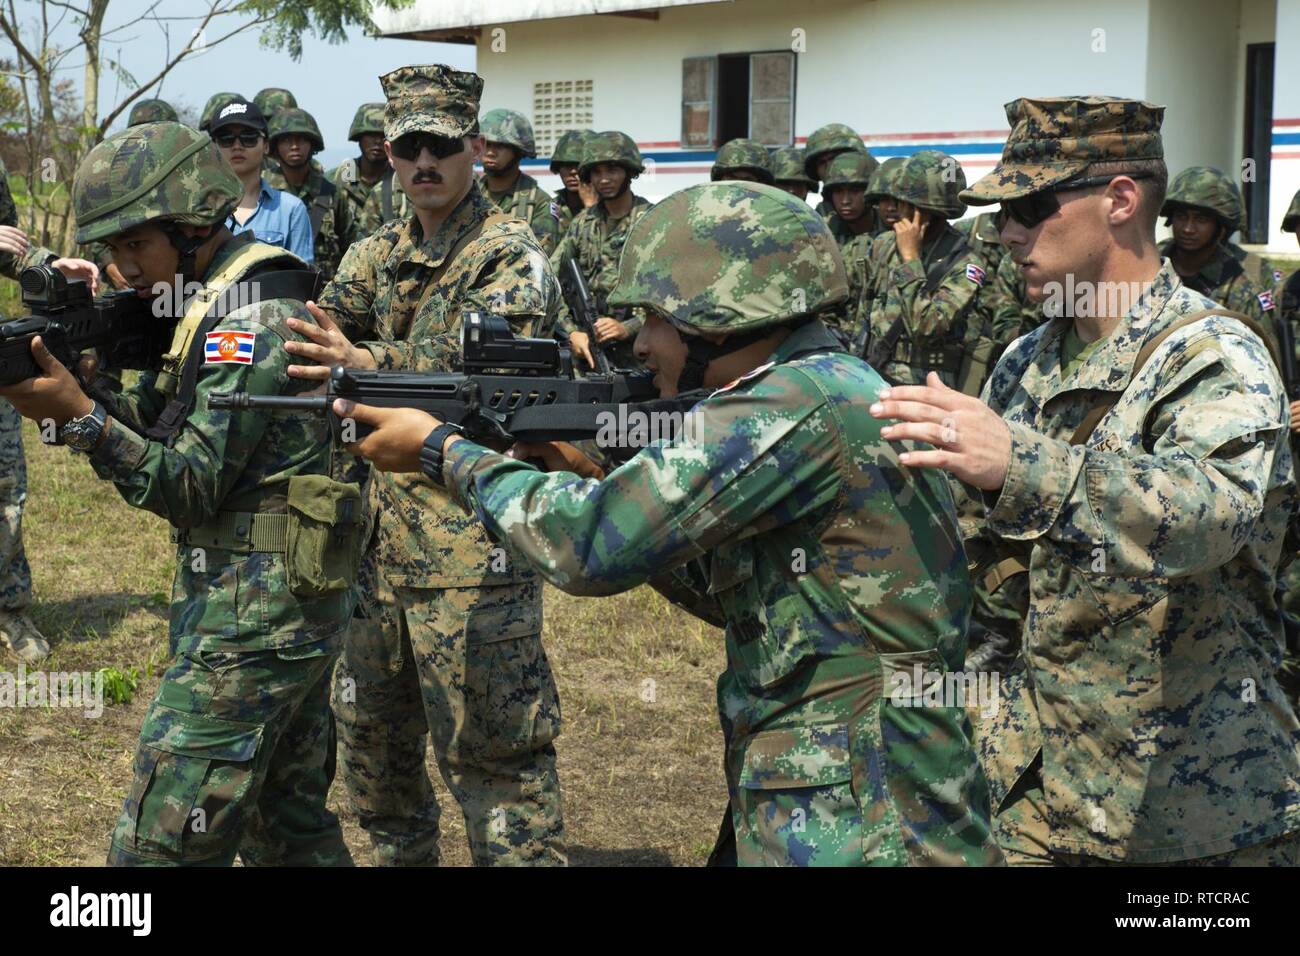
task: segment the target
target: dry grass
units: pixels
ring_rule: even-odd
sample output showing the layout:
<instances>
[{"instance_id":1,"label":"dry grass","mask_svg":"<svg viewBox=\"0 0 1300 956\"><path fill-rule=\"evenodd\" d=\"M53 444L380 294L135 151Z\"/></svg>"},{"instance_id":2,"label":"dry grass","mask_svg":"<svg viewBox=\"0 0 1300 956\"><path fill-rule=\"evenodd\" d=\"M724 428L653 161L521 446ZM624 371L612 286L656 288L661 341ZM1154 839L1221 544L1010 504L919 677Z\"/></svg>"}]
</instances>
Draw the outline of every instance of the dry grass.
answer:
<instances>
[{"instance_id":1,"label":"dry grass","mask_svg":"<svg viewBox=\"0 0 1300 956\"><path fill-rule=\"evenodd\" d=\"M43 446L30 428L26 435L30 490L23 531L36 585L33 617L55 647L42 669L50 672L137 668L142 676L132 703L107 707L97 720L77 709L0 708L0 865L99 865L129 783L137 732L167 653L167 605L172 572L172 550L163 521L123 504L111 486L96 479L85 462L64 449ZM557 743L571 861L577 864L632 865L699 865L707 856L725 800L713 682L723 663L720 635L644 588L611 599L580 599L547 590L545 640L560 686L565 728ZM463 824L430 756L428 771L444 808L443 859L448 864L468 863ZM369 863L369 847L337 784L330 801L344 820L346 837L359 863ZM16 657L0 650L0 670L17 671Z\"/></svg>"}]
</instances>

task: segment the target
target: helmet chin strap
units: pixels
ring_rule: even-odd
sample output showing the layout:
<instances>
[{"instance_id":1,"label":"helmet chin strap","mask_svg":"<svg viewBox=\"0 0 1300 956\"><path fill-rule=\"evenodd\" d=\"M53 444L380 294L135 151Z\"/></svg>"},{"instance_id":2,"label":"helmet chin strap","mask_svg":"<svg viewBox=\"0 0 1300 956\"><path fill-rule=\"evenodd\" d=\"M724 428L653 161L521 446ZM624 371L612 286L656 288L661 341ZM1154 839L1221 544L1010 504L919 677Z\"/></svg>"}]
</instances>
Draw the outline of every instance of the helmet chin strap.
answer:
<instances>
[{"instance_id":1,"label":"helmet chin strap","mask_svg":"<svg viewBox=\"0 0 1300 956\"><path fill-rule=\"evenodd\" d=\"M169 223L162 228L170 242L178 251L180 255L177 268L178 273L181 277L181 290L191 282L199 281L196 272L196 254L198 249L204 245L211 236L186 236L175 223Z\"/></svg>"},{"instance_id":2,"label":"helmet chin strap","mask_svg":"<svg viewBox=\"0 0 1300 956\"><path fill-rule=\"evenodd\" d=\"M688 350L686 360L678 379L678 392L693 391L704 387L704 377L708 367L712 361L740 350L770 335L772 330L766 327L746 333L732 334L722 341L717 343L711 342L698 335L683 335L679 329L678 334L687 345Z\"/></svg>"}]
</instances>

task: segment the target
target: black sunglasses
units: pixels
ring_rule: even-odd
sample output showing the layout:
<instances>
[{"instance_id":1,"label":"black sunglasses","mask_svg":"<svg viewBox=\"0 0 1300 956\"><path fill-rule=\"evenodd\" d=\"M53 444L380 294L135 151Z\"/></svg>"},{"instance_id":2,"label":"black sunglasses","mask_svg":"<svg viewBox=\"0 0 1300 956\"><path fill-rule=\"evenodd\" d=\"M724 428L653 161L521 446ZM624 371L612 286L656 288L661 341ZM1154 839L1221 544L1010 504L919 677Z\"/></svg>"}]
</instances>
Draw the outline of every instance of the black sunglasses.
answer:
<instances>
[{"instance_id":1,"label":"black sunglasses","mask_svg":"<svg viewBox=\"0 0 1300 956\"><path fill-rule=\"evenodd\" d=\"M255 147L262 138L262 133L255 131L237 133L231 132L216 133L211 137L219 147L228 148L234 147L236 139L242 147L249 148Z\"/></svg>"},{"instance_id":2,"label":"black sunglasses","mask_svg":"<svg viewBox=\"0 0 1300 956\"><path fill-rule=\"evenodd\" d=\"M404 160L415 161L426 147L436 159L442 159L463 152L465 147L464 139L460 137L448 137L426 132L411 132L391 141L390 145L393 155Z\"/></svg>"},{"instance_id":3,"label":"black sunglasses","mask_svg":"<svg viewBox=\"0 0 1300 956\"><path fill-rule=\"evenodd\" d=\"M999 230L1005 227L1008 218L1013 220L1030 230L1057 212L1060 207L1057 193L1105 185L1122 176L1132 179L1150 178L1153 174L1149 172L1129 173L1120 173L1075 179L1015 199L1003 201L996 218L996 224Z\"/></svg>"}]
</instances>

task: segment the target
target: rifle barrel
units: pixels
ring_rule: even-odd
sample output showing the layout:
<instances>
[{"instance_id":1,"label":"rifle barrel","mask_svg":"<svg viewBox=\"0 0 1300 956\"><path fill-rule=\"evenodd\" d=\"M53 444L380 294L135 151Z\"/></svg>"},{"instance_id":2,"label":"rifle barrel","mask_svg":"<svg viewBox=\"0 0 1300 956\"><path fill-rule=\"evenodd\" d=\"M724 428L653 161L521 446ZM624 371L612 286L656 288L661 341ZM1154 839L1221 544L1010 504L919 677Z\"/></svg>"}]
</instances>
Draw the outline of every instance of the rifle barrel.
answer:
<instances>
[{"instance_id":1,"label":"rifle barrel","mask_svg":"<svg viewBox=\"0 0 1300 956\"><path fill-rule=\"evenodd\" d=\"M253 409L296 410L325 412L329 409L332 397L325 395L299 396L278 396L256 395L245 392L212 392L209 396L209 407L221 409L236 409L240 410Z\"/></svg>"}]
</instances>

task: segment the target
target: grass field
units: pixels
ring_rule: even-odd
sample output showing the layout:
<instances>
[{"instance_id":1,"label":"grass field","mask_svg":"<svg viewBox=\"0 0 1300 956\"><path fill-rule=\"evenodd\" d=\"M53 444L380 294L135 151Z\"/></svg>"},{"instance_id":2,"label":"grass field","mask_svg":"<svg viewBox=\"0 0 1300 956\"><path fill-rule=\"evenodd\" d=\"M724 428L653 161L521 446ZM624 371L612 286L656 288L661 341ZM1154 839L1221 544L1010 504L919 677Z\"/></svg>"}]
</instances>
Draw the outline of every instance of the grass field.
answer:
<instances>
[{"instance_id":1,"label":"grass field","mask_svg":"<svg viewBox=\"0 0 1300 956\"><path fill-rule=\"evenodd\" d=\"M35 605L32 616L54 646L42 671L137 670L141 676L132 702L106 707L99 718L88 718L78 709L0 707L0 865L100 865L130 780L136 735L167 655L166 619L174 555L163 520L123 505L112 486L96 479L86 463L63 448L43 446L28 422L29 496L23 530L34 579ZM614 598L578 599L547 589L544 639L559 683L564 726L557 745L570 857L574 864L637 865L699 865L707 856L726 800L713 683L724 662L720 634L643 588ZM463 823L429 756L428 772L444 808L442 850L444 863L468 864ZM358 863L370 863L368 840L357 826L340 784L330 795ZM18 659L0 649L0 669L17 673Z\"/></svg>"}]
</instances>

